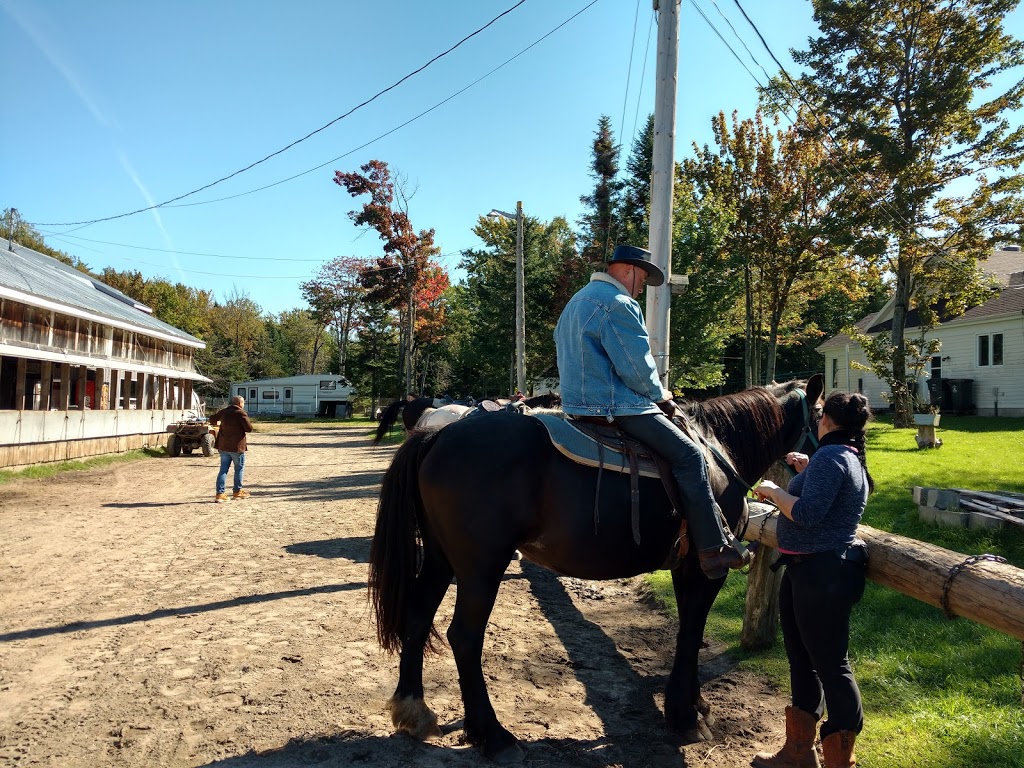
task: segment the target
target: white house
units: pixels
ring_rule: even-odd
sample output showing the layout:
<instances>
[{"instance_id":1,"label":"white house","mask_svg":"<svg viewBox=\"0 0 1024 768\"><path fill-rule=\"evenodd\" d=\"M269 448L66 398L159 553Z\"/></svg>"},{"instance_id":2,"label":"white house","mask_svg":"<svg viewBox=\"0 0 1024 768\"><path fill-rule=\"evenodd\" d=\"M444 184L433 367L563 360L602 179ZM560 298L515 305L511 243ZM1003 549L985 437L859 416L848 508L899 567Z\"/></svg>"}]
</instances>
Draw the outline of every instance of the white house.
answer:
<instances>
[{"instance_id":1,"label":"white house","mask_svg":"<svg viewBox=\"0 0 1024 768\"><path fill-rule=\"evenodd\" d=\"M975 412L981 415L1024 416L1024 255L1018 246L1008 246L995 252L979 266L987 274L996 278L1000 285L989 300L958 317L944 319L925 334L926 340L939 339L942 345L940 352L932 358L925 373L932 395L942 392L941 408L945 412ZM838 334L817 348L824 357L827 389L863 392L874 409L887 409L888 404L882 396L889 386L867 371L855 369L851 363L866 363L862 348L846 334ZM878 312L859 321L857 327L869 333L888 333L892 329L893 300ZM907 318L906 338L920 337L917 309L912 309Z\"/></svg>"},{"instance_id":2,"label":"white house","mask_svg":"<svg viewBox=\"0 0 1024 768\"><path fill-rule=\"evenodd\" d=\"M251 414L262 414L339 416L346 417L352 414L352 400L357 394L344 376L333 374L311 374L231 383L230 396L242 396L246 399L245 410Z\"/></svg>"}]
</instances>

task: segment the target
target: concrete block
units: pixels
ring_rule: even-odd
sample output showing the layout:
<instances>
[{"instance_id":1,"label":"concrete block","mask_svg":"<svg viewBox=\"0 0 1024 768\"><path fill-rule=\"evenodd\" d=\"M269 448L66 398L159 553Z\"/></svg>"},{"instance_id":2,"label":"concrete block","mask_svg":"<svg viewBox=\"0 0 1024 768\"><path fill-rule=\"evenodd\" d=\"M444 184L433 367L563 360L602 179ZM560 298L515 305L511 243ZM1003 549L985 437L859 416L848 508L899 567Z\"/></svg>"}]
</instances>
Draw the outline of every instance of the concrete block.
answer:
<instances>
[{"instance_id":1,"label":"concrete block","mask_svg":"<svg viewBox=\"0 0 1024 768\"><path fill-rule=\"evenodd\" d=\"M972 510L969 514L969 527L973 529L978 528L994 528L996 529L1004 527L1005 522L999 518L976 511Z\"/></svg>"}]
</instances>

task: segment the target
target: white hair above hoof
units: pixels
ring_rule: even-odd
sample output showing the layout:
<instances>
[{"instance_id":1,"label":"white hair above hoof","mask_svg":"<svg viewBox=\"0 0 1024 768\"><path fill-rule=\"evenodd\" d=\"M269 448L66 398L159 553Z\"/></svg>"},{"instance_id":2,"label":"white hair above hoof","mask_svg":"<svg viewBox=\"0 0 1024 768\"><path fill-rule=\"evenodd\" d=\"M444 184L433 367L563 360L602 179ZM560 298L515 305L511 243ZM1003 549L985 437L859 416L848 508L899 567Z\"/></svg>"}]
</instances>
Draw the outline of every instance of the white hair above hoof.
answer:
<instances>
[{"instance_id":1,"label":"white hair above hoof","mask_svg":"<svg viewBox=\"0 0 1024 768\"><path fill-rule=\"evenodd\" d=\"M417 740L424 741L429 738L442 736L442 734L437 722L437 717L425 703L423 699L410 696L400 698L393 696L388 700L387 708L391 715L393 725L400 731L404 731Z\"/></svg>"}]
</instances>

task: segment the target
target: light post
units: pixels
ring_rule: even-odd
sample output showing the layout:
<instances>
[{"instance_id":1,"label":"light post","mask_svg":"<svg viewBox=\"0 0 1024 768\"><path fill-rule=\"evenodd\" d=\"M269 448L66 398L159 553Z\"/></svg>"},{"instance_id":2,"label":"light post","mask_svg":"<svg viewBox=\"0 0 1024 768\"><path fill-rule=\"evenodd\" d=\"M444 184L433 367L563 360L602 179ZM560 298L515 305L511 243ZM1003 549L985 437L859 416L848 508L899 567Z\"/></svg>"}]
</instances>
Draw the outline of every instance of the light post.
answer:
<instances>
[{"instance_id":1,"label":"light post","mask_svg":"<svg viewBox=\"0 0 1024 768\"><path fill-rule=\"evenodd\" d=\"M524 280L523 229L522 201L517 201L516 211L515 215L494 209L489 213L487 217L499 217L516 221L516 279L515 302L515 347L516 369L516 386L520 393L526 394L525 349L525 313Z\"/></svg>"}]
</instances>

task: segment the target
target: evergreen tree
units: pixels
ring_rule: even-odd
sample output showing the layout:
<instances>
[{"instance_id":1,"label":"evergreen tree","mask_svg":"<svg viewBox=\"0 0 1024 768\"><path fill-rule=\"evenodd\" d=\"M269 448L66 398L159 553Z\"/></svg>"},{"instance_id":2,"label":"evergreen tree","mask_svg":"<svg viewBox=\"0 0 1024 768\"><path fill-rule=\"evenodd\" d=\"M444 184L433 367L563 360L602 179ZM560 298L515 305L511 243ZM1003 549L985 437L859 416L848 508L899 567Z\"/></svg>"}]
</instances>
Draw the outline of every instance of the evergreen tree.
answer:
<instances>
[{"instance_id":1,"label":"evergreen tree","mask_svg":"<svg viewBox=\"0 0 1024 768\"><path fill-rule=\"evenodd\" d=\"M617 230L614 212L617 204L617 196L622 183L618 181L618 148L615 143L609 116L601 115L592 145L591 176L595 182L594 190L589 194L581 196L580 201L587 207L579 221L581 229L579 237L583 256L591 264L604 263L611 255Z\"/></svg>"}]
</instances>

